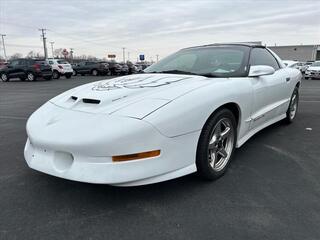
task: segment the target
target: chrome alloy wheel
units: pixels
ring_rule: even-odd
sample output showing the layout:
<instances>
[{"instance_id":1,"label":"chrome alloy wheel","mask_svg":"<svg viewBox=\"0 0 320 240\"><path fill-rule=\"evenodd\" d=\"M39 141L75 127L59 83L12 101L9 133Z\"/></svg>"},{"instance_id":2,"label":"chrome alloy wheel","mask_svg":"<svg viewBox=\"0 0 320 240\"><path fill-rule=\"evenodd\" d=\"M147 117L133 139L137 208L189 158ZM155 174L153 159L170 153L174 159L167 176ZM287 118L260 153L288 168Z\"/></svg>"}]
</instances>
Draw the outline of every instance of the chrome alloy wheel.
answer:
<instances>
[{"instance_id":1,"label":"chrome alloy wheel","mask_svg":"<svg viewBox=\"0 0 320 240\"><path fill-rule=\"evenodd\" d=\"M298 101L297 94L295 91L294 95L293 95L290 103L289 112L290 119L293 119L295 116L297 111L298 105Z\"/></svg>"},{"instance_id":2,"label":"chrome alloy wheel","mask_svg":"<svg viewBox=\"0 0 320 240\"><path fill-rule=\"evenodd\" d=\"M208 160L211 167L216 171L220 171L225 167L229 160L233 150L234 140L234 131L230 119L226 118L223 118L217 122L212 131L209 143L208 150Z\"/></svg>"}]
</instances>

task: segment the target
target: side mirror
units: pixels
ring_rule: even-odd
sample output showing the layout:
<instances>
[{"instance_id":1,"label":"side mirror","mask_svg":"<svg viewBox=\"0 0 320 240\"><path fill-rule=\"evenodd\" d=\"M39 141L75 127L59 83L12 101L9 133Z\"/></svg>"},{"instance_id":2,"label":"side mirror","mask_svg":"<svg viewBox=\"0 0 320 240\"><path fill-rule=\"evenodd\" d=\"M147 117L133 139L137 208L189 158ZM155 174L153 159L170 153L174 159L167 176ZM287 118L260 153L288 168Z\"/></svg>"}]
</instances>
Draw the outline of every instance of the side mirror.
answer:
<instances>
[{"instance_id":1,"label":"side mirror","mask_svg":"<svg viewBox=\"0 0 320 240\"><path fill-rule=\"evenodd\" d=\"M249 77L257 77L267 75L272 75L275 71L275 69L273 67L265 65L258 65L254 66L250 66Z\"/></svg>"}]
</instances>

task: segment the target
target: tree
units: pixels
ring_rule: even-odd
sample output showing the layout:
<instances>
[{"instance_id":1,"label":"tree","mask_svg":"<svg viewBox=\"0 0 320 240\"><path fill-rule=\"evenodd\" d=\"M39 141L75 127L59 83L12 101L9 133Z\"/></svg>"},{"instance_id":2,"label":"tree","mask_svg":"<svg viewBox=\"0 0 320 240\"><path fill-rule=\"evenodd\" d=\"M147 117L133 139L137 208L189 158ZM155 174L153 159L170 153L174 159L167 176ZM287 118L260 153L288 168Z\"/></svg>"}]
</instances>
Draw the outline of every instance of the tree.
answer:
<instances>
[{"instance_id":1,"label":"tree","mask_svg":"<svg viewBox=\"0 0 320 240\"><path fill-rule=\"evenodd\" d=\"M16 53L12 55L11 54L10 60L19 59L17 58L22 58L23 55L20 53Z\"/></svg>"},{"instance_id":2,"label":"tree","mask_svg":"<svg viewBox=\"0 0 320 240\"><path fill-rule=\"evenodd\" d=\"M37 55L36 54L34 51L30 51L27 55L26 57L29 58L33 58Z\"/></svg>"}]
</instances>

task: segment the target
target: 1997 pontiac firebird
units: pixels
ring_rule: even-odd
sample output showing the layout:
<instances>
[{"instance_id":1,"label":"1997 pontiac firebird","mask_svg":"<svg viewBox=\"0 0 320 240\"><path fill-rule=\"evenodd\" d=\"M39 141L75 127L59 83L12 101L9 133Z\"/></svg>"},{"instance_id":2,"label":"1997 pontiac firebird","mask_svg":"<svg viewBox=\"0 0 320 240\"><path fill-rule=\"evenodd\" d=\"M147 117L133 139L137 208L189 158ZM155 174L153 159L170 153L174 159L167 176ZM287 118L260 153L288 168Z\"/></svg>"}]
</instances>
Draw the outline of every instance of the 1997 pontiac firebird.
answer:
<instances>
[{"instance_id":1,"label":"1997 pontiac firebird","mask_svg":"<svg viewBox=\"0 0 320 240\"><path fill-rule=\"evenodd\" d=\"M146 69L142 74L121 77L87 84L74 88L51 99L31 115L27 123L28 138L24 152L25 158L29 167L48 174L67 179L84 182L128 186L148 184L175 178L195 172L207 179L216 179L225 172L232 158L234 150L242 145L252 136L265 127L283 119L290 123L295 118L298 105L301 74L297 69L286 68L278 56L265 47L246 44L216 44L183 49Z\"/></svg>"}]
</instances>

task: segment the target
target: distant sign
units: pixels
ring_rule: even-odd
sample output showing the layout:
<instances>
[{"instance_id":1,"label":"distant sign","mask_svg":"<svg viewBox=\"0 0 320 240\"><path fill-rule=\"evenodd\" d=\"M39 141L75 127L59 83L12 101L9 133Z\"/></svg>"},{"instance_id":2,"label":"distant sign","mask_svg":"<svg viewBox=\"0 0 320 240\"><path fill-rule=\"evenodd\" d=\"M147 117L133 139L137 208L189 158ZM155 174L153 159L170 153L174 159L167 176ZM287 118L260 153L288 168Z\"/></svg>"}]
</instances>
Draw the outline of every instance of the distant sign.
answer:
<instances>
[{"instance_id":1,"label":"distant sign","mask_svg":"<svg viewBox=\"0 0 320 240\"><path fill-rule=\"evenodd\" d=\"M114 54L108 54L108 58L116 58L116 55Z\"/></svg>"},{"instance_id":2,"label":"distant sign","mask_svg":"<svg viewBox=\"0 0 320 240\"><path fill-rule=\"evenodd\" d=\"M145 59L145 55L144 54L140 54L139 57L140 61L144 61Z\"/></svg>"}]
</instances>

